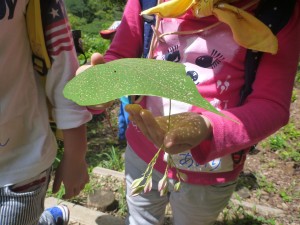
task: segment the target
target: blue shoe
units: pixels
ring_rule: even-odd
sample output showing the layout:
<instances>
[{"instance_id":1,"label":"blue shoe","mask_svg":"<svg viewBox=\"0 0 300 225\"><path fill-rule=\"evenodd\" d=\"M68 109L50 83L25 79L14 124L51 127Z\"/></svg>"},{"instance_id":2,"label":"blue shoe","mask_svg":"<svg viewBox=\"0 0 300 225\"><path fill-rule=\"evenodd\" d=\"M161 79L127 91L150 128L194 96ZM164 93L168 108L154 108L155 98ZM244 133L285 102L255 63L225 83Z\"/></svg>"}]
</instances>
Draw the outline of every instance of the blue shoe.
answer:
<instances>
[{"instance_id":1,"label":"blue shoe","mask_svg":"<svg viewBox=\"0 0 300 225\"><path fill-rule=\"evenodd\" d=\"M54 219L56 225L67 225L69 221L69 210L67 206L65 205L60 205L45 209L50 212Z\"/></svg>"}]
</instances>

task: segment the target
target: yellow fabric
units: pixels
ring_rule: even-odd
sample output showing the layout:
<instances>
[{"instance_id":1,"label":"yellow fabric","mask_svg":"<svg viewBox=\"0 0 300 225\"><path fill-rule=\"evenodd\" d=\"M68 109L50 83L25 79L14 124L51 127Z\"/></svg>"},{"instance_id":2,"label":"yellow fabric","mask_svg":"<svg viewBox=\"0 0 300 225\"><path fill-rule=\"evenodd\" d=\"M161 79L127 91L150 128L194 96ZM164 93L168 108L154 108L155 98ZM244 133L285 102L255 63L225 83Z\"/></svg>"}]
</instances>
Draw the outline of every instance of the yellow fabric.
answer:
<instances>
[{"instance_id":1,"label":"yellow fabric","mask_svg":"<svg viewBox=\"0 0 300 225\"><path fill-rule=\"evenodd\" d=\"M47 69L50 69L51 65L50 57L49 57L46 46L43 29L42 22L40 4L40 0L29 0L26 13L26 20L28 37L30 42L32 53L36 56L44 60ZM34 58L34 68L39 72L43 72L43 64L41 60ZM52 125L55 125L54 120L52 116L52 109L53 107L47 98L47 103L49 116L49 120ZM57 139L63 141L63 132L59 129L55 129L55 135ZM46 76L39 76L44 88L46 85Z\"/></svg>"},{"instance_id":2,"label":"yellow fabric","mask_svg":"<svg viewBox=\"0 0 300 225\"><path fill-rule=\"evenodd\" d=\"M45 42L43 29L42 22L40 6L40 0L30 0L27 7L26 18L27 27L27 31L32 51L34 55L40 57L38 58L44 59L47 68L48 70L51 66L51 62L47 51ZM39 70L39 67L35 69Z\"/></svg>"},{"instance_id":3,"label":"yellow fabric","mask_svg":"<svg viewBox=\"0 0 300 225\"><path fill-rule=\"evenodd\" d=\"M157 14L161 17L166 18L176 18L184 14L187 10L192 9L193 13L196 17L200 17L213 15L217 17L218 20L228 25L232 31L234 40L241 46L249 49L276 54L278 49L278 43L276 37L269 28L254 16L244 10L231 5L219 0L172 0L160 4L142 12L141 15L146 15ZM227 0L226 2L232 2Z\"/></svg>"}]
</instances>

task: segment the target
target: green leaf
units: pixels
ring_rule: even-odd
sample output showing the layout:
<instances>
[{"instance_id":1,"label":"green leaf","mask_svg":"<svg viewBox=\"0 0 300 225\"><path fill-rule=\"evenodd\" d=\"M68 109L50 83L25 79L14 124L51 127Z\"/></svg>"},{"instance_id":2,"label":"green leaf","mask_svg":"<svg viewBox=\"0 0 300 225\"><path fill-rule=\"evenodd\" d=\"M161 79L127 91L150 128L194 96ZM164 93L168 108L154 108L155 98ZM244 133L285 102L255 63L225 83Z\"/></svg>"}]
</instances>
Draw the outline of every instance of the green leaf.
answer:
<instances>
[{"instance_id":1,"label":"green leaf","mask_svg":"<svg viewBox=\"0 0 300 225\"><path fill-rule=\"evenodd\" d=\"M136 58L126 58L112 61L108 63L96 65L84 71L75 77L68 83L64 89L64 96L69 99L82 106L90 106L105 103L127 95L137 95L158 96L180 101L220 114L213 106L200 95L194 83L190 77L186 75L185 67L183 64L160 60Z\"/></svg>"}]
</instances>

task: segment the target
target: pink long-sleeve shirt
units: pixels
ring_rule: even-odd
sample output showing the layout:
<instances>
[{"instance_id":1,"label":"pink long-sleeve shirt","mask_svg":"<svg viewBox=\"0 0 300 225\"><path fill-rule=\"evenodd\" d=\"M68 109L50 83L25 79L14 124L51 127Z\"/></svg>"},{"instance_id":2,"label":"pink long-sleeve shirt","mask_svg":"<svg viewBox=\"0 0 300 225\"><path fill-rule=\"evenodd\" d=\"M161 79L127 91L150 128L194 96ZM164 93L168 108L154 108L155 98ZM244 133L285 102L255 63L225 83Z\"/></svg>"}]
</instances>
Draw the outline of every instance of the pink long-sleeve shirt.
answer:
<instances>
[{"instance_id":1,"label":"pink long-sleeve shirt","mask_svg":"<svg viewBox=\"0 0 300 225\"><path fill-rule=\"evenodd\" d=\"M224 114L234 120L229 120L213 113L181 102L172 101L172 114L189 111L201 114L209 119L213 128L213 134L211 139L203 141L200 145L188 151L172 156L176 166L188 176L187 183L208 185L235 180L243 168L245 156L239 163L235 163L232 157L232 153L238 152L243 148L247 154L247 149L276 131L288 122L290 101L293 85L298 63L300 46L300 38L299 0L289 22L277 35L279 47L278 53L274 55L264 53L258 68L255 81L252 87L253 91L242 106L237 106L240 99L240 91L244 83L244 61L246 49L237 45L233 39L230 28L226 24L221 24L204 32L188 35L167 35L154 51L153 56L158 60L169 60L184 64L188 75L192 78L201 95ZM143 20L140 14L141 8L138 0L129 0L125 9L122 21L111 45L105 56L106 61L115 60L121 58L137 58L141 56L143 49ZM175 31L195 30L202 29L218 21L212 16L199 19L194 18L190 12L177 19L162 19L159 31L163 33ZM126 136L129 144L140 158L141 157L148 164L157 151L156 147L147 139L135 125L131 123L128 128ZM158 116L169 114L169 99L146 96L140 104ZM159 157L155 167L159 171L163 173L166 166L163 152ZM169 170L169 177L177 179L175 170ZM238 1L238 6L248 3L248 0Z\"/></svg>"}]
</instances>

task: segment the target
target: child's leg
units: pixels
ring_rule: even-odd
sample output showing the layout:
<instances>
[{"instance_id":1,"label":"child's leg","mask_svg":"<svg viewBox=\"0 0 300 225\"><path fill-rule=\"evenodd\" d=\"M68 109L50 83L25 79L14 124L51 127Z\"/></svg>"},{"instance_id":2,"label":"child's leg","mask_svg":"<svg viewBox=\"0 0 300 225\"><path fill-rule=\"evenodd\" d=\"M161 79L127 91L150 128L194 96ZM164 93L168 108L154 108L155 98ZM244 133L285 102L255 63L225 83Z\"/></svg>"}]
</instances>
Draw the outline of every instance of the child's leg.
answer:
<instances>
[{"instance_id":1,"label":"child's leg","mask_svg":"<svg viewBox=\"0 0 300 225\"><path fill-rule=\"evenodd\" d=\"M207 186L193 185L182 183L181 188L179 192L171 192L170 198L170 202L173 214L174 225L190 224L205 225L212 225L215 221L220 213L226 206L236 186L236 182L230 182L225 184L212 186Z\"/></svg>"},{"instance_id":2,"label":"child's leg","mask_svg":"<svg viewBox=\"0 0 300 225\"><path fill-rule=\"evenodd\" d=\"M140 178L145 171L147 166L147 164L138 157L132 150L128 145L127 147L125 155L126 162L125 166L126 182L127 188L126 193L128 209L128 216L126 220L126 224L135 225L154 225L163 224L165 212L165 208L168 202L168 196L160 197L157 188L158 183L159 179L161 179L163 175L157 172L158 171L153 171L153 187L151 192L133 197L130 195L131 191L130 186L134 179Z\"/></svg>"},{"instance_id":3,"label":"child's leg","mask_svg":"<svg viewBox=\"0 0 300 225\"><path fill-rule=\"evenodd\" d=\"M37 225L40 217L44 209L44 201L50 177L50 168L49 170L37 177L37 179L30 180L29 182L23 182L19 184L4 187L0 188L0 225Z\"/></svg>"}]
</instances>

